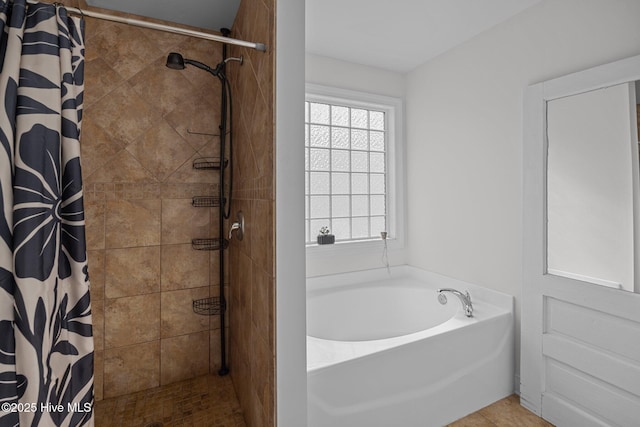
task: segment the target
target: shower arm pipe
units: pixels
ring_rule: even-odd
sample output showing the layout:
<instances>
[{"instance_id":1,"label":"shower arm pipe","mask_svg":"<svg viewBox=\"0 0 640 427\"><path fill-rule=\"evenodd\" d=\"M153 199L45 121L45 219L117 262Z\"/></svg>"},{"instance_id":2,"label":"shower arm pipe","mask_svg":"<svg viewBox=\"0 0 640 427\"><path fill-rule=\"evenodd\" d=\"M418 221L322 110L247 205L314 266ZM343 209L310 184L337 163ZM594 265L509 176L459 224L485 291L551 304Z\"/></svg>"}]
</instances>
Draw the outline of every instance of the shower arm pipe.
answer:
<instances>
[{"instance_id":1,"label":"shower arm pipe","mask_svg":"<svg viewBox=\"0 0 640 427\"><path fill-rule=\"evenodd\" d=\"M128 18L89 10L85 10L74 7L64 6L67 11L84 16L140 27L193 37L229 44L250 48L266 53L266 45L262 43L256 43L222 36L199 31L186 29L173 26L144 21L136 19ZM33 0L27 0L27 4L35 4L39 1Z\"/></svg>"}]
</instances>

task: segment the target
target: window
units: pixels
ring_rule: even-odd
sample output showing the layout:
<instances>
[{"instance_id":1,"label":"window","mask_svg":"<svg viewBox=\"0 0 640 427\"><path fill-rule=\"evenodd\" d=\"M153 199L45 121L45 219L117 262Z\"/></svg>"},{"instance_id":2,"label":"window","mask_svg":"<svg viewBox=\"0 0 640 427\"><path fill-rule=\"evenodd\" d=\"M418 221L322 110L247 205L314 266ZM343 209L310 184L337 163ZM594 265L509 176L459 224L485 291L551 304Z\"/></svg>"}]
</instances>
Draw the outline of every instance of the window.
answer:
<instances>
[{"instance_id":1,"label":"window","mask_svg":"<svg viewBox=\"0 0 640 427\"><path fill-rule=\"evenodd\" d=\"M401 105L399 100L353 92L308 85L305 106L305 220L307 245L314 245L321 227L328 227L335 236L336 243L380 239L381 232L386 231L392 239L396 230L395 199L395 161L396 147L395 122Z\"/></svg>"}]
</instances>

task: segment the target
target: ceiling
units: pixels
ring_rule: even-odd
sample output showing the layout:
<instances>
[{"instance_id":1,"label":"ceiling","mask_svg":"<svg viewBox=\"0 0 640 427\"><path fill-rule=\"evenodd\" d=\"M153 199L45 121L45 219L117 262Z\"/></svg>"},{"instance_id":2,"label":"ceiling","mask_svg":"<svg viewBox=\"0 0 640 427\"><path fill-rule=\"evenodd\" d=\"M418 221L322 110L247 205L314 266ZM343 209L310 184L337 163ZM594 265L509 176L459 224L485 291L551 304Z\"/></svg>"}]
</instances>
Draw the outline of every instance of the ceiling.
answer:
<instances>
[{"instance_id":1,"label":"ceiling","mask_svg":"<svg viewBox=\"0 0 640 427\"><path fill-rule=\"evenodd\" d=\"M541 0L329 0L306 0L306 51L312 53L404 73L411 70L444 52L468 40L530 7Z\"/></svg>"},{"instance_id":2,"label":"ceiling","mask_svg":"<svg viewBox=\"0 0 640 427\"><path fill-rule=\"evenodd\" d=\"M87 3L91 6L120 11L177 23L189 25L196 27L218 31L222 28L231 28L233 23L241 0L121 0L87 0Z\"/></svg>"},{"instance_id":3,"label":"ceiling","mask_svg":"<svg viewBox=\"0 0 640 427\"><path fill-rule=\"evenodd\" d=\"M306 48L307 52L403 73L407 72L450 49L468 40L519 13L542 0L306 0ZM241 0L118 0L86 0L92 6L121 11L213 30L232 26Z\"/></svg>"}]
</instances>

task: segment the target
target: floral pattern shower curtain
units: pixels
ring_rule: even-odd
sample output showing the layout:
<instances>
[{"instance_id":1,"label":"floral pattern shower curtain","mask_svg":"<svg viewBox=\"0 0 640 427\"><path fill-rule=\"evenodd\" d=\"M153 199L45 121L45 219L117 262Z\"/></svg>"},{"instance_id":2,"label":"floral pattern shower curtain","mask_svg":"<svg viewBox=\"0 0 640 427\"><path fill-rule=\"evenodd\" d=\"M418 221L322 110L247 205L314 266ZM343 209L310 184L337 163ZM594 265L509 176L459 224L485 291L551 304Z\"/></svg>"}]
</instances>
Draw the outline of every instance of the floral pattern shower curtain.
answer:
<instances>
[{"instance_id":1,"label":"floral pattern shower curtain","mask_svg":"<svg viewBox=\"0 0 640 427\"><path fill-rule=\"evenodd\" d=\"M3 98L0 112L0 426L68 426L93 425L93 347L85 239L79 141L82 112L84 61L83 22L78 18L69 17L64 7L48 4L27 5L25 0L2 1L0 5L0 82Z\"/></svg>"}]
</instances>

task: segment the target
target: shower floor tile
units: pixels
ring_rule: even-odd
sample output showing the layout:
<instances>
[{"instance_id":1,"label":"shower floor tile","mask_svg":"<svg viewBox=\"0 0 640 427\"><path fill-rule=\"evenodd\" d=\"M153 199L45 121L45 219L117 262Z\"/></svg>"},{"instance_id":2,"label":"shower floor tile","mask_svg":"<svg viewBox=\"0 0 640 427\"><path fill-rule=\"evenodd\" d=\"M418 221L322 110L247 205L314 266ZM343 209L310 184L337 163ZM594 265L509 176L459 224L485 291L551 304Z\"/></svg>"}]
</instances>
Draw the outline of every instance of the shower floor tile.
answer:
<instances>
[{"instance_id":1,"label":"shower floor tile","mask_svg":"<svg viewBox=\"0 0 640 427\"><path fill-rule=\"evenodd\" d=\"M225 427L246 427L230 376L221 377L217 375L208 375L131 394L98 401L95 405L95 427L102 427L176 427L180 426Z\"/></svg>"}]
</instances>

